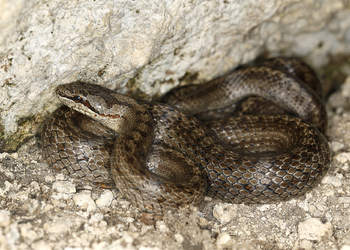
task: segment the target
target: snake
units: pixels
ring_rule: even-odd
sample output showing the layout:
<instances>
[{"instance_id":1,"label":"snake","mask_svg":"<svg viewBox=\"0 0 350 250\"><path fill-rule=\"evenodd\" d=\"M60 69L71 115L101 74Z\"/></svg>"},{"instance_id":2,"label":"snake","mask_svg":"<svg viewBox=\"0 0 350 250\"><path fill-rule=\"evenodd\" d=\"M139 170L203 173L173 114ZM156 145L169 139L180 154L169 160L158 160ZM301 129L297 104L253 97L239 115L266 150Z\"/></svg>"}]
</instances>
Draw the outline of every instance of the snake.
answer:
<instances>
[{"instance_id":1,"label":"snake","mask_svg":"<svg viewBox=\"0 0 350 250\"><path fill-rule=\"evenodd\" d=\"M325 135L327 124L327 115L323 102L317 76L307 64L292 58L273 58L257 64L244 66L204 84L179 87L169 92L164 98L165 103L157 102L139 102L130 97L100 86L79 81L58 86L56 90L57 97L65 105L58 110L44 123L42 135L43 156L53 168L73 177L107 185L115 185L124 197L144 211L161 214L168 210L176 209L189 205L200 205L206 195L233 203L268 203L286 200L303 195L319 183L329 167L331 158L331 151ZM256 115L251 109L261 109Z\"/></svg>"}]
</instances>

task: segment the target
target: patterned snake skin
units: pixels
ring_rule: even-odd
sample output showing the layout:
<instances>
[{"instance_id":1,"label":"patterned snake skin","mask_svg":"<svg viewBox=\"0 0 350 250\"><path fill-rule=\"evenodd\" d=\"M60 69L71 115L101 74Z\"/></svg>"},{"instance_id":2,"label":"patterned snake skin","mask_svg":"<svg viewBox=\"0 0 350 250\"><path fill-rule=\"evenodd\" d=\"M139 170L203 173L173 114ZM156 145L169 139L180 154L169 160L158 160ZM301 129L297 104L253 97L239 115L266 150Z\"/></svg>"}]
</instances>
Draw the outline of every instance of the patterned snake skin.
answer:
<instances>
[{"instance_id":1,"label":"patterned snake skin","mask_svg":"<svg viewBox=\"0 0 350 250\"><path fill-rule=\"evenodd\" d=\"M308 66L294 59L276 58L258 65L239 69L230 74L213 80L204 85L183 87L175 90L164 99L170 104L152 103L139 103L131 98L114 92L99 86L78 82L57 87L58 98L67 106L56 111L51 119L46 122L43 129L43 155L55 169L77 178L84 178L94 182L107 183L114 183L123 195L134 204L146 210L161 214L164 210L177 208L189 204L197 205L202 201L206 193L230 202L239 203L263 203L279 201L304 194L319 182L329 166L331 154L327 140L320 131L325 132L327 124L326 112L321 100L317 93L321 93L315 74ZM241 114L249 113L252 107L265 115L234 116L204 123L193 116L209 118L211 113L218 118L236 113ZM292 115L280 115L282 109L286 111ZM267 110L277 113L273 115L265 114ZM267 105L261 108L262 98Z\"/></svg>"}]
</instances>

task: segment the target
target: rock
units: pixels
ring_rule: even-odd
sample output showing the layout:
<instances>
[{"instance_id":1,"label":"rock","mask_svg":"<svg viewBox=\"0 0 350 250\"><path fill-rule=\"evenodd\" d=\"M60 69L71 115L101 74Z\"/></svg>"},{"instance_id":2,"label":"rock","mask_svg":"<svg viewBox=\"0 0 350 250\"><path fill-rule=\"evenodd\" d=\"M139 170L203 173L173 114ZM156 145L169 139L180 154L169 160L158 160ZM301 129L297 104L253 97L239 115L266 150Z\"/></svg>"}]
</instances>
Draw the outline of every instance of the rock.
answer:
<instances>
[{"instance_id":1,"label":"rock","mask_svg":"<svg viewBox=\"0 0 350 250\"><path fill-rule=\"evenodd\" d=\"M75 185L72 183L68 181L57 181L53 184L52 188L58 192L63 193L75 193L76 191Z\"/></svg>"},{"instance_id":2,"label":"rock","mask_svg":"<svg viewBox=\"0 0 350 250\"><path fill-rule=\"evenodd\" d=\"M9 211L5 210L0 210L0 227L4 227L10 225L11 217L11 213Z\"/></svg>"},{"instance_id":3,"label":"rock","mask_svg":"<svg viewBox=\"0 0 350 250\"><path fill-rule=\"evenodd\" d=\"M182 243L184 239L184 237L180 234L178 233L174 235L175 240L179 243Z\"/></svg>"},{"instance_id":4,"label":"rock","mask_svg":"<svg viewBox=\"0 0 350 250\"><path fill-rule=\"evenodd\" d=\"M93 212L96 210L96 206L93 200L89 194L80 193L78 194L73 195L73 200L76 205L84 208L89 212Z\"/></svg>"},{"instance_id":5,"label":"rock","mask_svg":"<svg viewBox=\"0 0 350 250\"><path fill-rule=\"evenodd\" d=\"M47 234L61 234L68 233L70 230L70 226L71 228L70 222L62 219L58 219L60 220L57 220L50 222L44 224L44 229Z\"/></svg>"},{"instance_id":6,"label":"rock","mask_svg":"<svg viewBox=\"0 0 350 250\"><path fill-rule=\"evenodd\" d=\"M340 153L336 155L335 154L334 159L343 164L350 161L350 153Z\"/></svg>"},{"instance_id":7,"label":"rock","mask_svg":"<svg viewBox=\"0 0 350 250\"><path fill-rule=\"evenodd\" d=\"M332 226L330 222L328 222L324 224L317 218L311 218L299 223L298 230L299 235L300 239L313 240L319 241L323 237L329 237L332 233Z\"/></svg>"},{"instance_id":8,"label":"rock","mask_svg":"<svg viewBox=\"0 0 350 250\"><path fill-rule=\"evenodd\" d=\"M99 222L103 220L103 214L101 213L97 213L93 215L92 215L90 219L89 218L89 223L91 224Z\"/></svg>"},{"instance_id":9,"label":"rock","mask_svg":"<svg viewBox=\"0 0 350 250\"><path fill-rule=\"evenodd\" d=\"M107 247L103 249L110 250L118 249L125 250L135 250L137 249L133 246L133 242L136 237L135 238L136 233L134 233L124 232L122 237L119 239L112 242L108 247Z\"/></svg>"},{"instance_id":10,"label":"rock","mask_svg":"<svg viewBox=\"0 0 350 250\"><path fill-rule=\"evenodd\" d=\"M213 213L214 217L222 224L226 224L232 220L237 214L236 205L234 204L219 204L214 206Z\"/></svg>"},{"instance_id":11,"label":"rock","mask_svg":"<svg viewBox=\"0 0 350 250\"><path fill-rule=\"evenodd\" d=\"M11 249L16 249L16 247L15 246L20 238L20 234L18 229L17 224L12 224L9 226L9 230L8 230L5 235L7 242Z\"/></svg>"},{"instance_id":12,"label":"rock","mask_svg":"<svg viewBox=\"0 0 350 250\"><path fill-rule=\"evenodd\" d=\"M223 232L218 235L216 244L218 249L225 249L225 247L229 246L231 242L231 238L229 234L227 232Z\"/></svg>"},{"instance_id":13,"label":"rock","mask_svg":"<svg viewBox=\"0 0 350 250\"><path fill-rule=\"evenodd\" d=\"M157 221L156 224L156 228L161 232L168 232L169 230L169 229L163 221Z\"/></svg>"},{"instance_id":14,"label":"rock","mask_svg":"<svg viewBox=\"0 0 350 250\"><path fill-rule=\"evenodd\" d=\"M300 245L301 249L306 250L312 250L313 243L311 241L307 240L302 240Z\"/></svg>"},{"instance_id":15,"label":"rock","mask_svg":"<svg viewBox=\"0 0 350 250\"><path fill-rule=\"evenodd\" d=\"M112 202L114 198L114 196L112 192L113 191L107 190L105 190L101 195L95 202L98 208L99 207L105 207L109 206Z\"/></svg>"},{"instance_id":16,"label":"rock","mask_svg":"<svg viewBox=\"0 0 350 250\"><path fill-rule=\"evenodd\" d=\"M44 241L38 241L36 242L31 245L32 247L32 249L41 250L51 250L52 248L49 244ZM67 248L64 249L67 250Z\"/></svg>"}]
</instances>

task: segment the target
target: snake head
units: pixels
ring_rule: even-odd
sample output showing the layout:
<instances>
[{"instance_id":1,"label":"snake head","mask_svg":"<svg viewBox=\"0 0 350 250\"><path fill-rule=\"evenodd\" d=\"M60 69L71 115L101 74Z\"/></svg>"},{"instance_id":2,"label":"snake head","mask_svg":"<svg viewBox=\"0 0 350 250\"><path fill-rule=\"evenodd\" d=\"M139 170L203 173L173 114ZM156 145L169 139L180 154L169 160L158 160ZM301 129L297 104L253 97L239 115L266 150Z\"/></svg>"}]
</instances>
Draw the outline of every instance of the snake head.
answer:
<instances>
[{"instance_id":1,"label":"snake head","mask_svg":"<svg viewBox=\"0 0 350 250\"><path fill-rule=\"evenodd\" d=\"M67 106L97 121L111 129L117 132L120 130L121 126L119 124L121 119L126 120L127 116L140 110L141 105L131 98L114 92L113 91L98 85L93 85L79 81L59 86L56 90L58 98Z\"/></svg>"}]
</instances>

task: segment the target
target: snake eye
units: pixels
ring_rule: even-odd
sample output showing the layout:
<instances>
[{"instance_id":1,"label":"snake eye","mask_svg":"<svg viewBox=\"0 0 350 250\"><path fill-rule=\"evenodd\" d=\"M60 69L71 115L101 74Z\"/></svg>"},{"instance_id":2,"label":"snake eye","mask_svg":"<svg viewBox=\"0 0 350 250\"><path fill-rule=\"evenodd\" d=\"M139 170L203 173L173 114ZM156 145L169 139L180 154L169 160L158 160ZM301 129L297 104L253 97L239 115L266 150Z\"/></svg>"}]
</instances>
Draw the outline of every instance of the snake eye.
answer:
<instances>
[{"instance_id":1,"label":"snake eye","mask_svg":"<svg viewBox=\"0 0 350 250\"><path fill-rule=\"evenodd\" d=\"M81 102L80 101L83 99L79 96L74 96L74 100Z\"/></svg>"}]
</instances>

